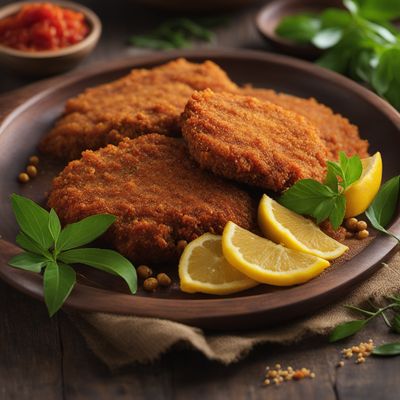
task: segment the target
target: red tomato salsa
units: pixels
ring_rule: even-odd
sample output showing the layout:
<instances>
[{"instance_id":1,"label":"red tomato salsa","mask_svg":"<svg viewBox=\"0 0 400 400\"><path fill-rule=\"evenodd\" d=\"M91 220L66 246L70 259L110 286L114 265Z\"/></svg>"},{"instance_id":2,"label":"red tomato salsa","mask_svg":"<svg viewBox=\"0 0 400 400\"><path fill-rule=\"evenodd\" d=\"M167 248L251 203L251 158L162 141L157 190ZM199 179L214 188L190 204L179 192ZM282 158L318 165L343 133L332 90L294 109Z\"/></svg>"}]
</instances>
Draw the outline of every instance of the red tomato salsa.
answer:
<instances>
[{"instance_id":1,"label":"red tomato salsa","mask_svg":"<svg viewBox=\"0 0 400 400\"><path fill-rule=\"evenodd\" d=\"M19 12L13 15L0 20L0 44L12 48L25 51L36 51L57 50L77 43L83 40L89 32L89 28L85 18L84 14L49 3L31 3L23 6Z\"/></svg>"}]
</instances>

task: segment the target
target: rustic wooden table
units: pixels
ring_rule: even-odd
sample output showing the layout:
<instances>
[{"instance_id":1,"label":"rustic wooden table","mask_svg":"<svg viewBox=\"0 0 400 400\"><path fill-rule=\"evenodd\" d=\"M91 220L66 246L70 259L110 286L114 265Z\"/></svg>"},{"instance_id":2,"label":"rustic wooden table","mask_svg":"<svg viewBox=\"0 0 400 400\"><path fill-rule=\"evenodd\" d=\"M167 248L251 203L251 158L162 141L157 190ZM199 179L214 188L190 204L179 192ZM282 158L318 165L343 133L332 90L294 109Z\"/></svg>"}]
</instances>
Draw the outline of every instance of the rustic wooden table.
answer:
<instances>
[{"instance_id":1,"label":"rustic wooden table","mask_svg":"<svg viewBox=\"0 0 400 400\"><path fill-rule=\"evenodd\" d=\"M43 304L24 296L0 281L0 399L34 400L39 399L69 400L76 399L255 399L350 399L396 399L400 390L400 364L397 358L379 359L370 357L365 364L358 365L348 362L344 368L334 368L340 357L340 349L345 346L372 337L376 342L393 341L397 338L388 332L381 320L373 323L355 339L336 345L328 344L326 338L313 338L291 346L266 345L257 347L242 362L226 367L209 361L192 350L180 348L170 352L152 365L136 365L111 372L93 355L76 329L62 311L50 321ZM82 1L97 12L104 24L103 36L95 52L79 67L120 56L142 53L125 45L129 34L149 29L168 16L168 14L145 9L128 0L115 0L111 2L88 0ZM232 15L231 24L217 31L217 37L211 46L245 47L255 49L270 50L256 32L253 22L254 16L259 8L259 4ZM278 362L282 364L310 368L316 372L316 379L284 384L280 386L262 387L262 377L266 365L273 365ZM12 76L0 70L0 93L19 88L33 81ZM9 2L1 0L0 5Z\"/></svg>"}]
</instances>

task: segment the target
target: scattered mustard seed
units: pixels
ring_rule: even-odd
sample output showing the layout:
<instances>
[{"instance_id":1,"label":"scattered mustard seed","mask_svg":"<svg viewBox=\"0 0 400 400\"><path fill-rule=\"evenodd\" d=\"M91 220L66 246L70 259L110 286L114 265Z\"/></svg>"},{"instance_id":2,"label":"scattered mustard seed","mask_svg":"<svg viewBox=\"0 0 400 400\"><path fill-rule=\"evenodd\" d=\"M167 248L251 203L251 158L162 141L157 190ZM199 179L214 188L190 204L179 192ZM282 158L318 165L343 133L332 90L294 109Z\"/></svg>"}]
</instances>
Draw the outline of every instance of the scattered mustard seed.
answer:
<instances>
[{"instance_id":1,"label":"scattered mustard seed","mask_svg":"<svg viewBox=\"0 0 400 400\"><path fill-rule=\"evenodd\" d=\"M369 231L367 230L362 230L356 233L356 237L361 240L367 238L369 235Z\"/></svg>"},{"instance_id":2,"label":"scattered mustard seed","mask_svg":"<svg viewBox=\"0 0 400 400\"><path fill-rule=\"evenodd\" d=\"M20 181L18 182L25 183L29 182L30 178L28 174L24 172L18 175L18 180Z\"/></svg>"},{"instance_id":3,"label":"scattered mustard seed","mask_svg":"<svg viewBox=\"0 0 400 400\"><path fill-rule=\"evenodd\" d=\"M354 217L346 219L345 223L345 227L350 230L352 231L356 231L357 230L357 226L358 220L355 218Z\"/></svg>"},{"instance_id":4,"label":"scattered mustard seed","mask_svg":"<svg viewBox=\"0 0 400 400\"><path fill-rule=\"evenodd\" d=\"M33 156L29 157L29 163L33 165L38 165L39 163L39 157L35 155L31 155Z\"/></svg>"},{"instance_id":5,"label":"scattered mustard seed","mask_svg":"<svg viewBox=\"0 0 400 400\"><path fill-rule=\"evenodd\" d=\"M304 367L300 369L295 370L290 366L285 369L280 364L276 364L272 370L268 365L265 370L264 385L270 385L272 381L275 385L279 385L285 381L298 380L306 378L314 379L317 375L309 369Z\"/></svg>"},{"instance_id":6,"label":"scattered mustard seed","mask_svg":"<svg viewBox=\"0 0 400 400\"><path fill-rule=\"evenodd\" d=\"M145 265L139 265L141 266L137 267L137 271L138 277L142 279L146 279L152 276L153 272L150 267L149 267Z\"/></svg>"},{"instance_id":7,"label":"scattered mustard seed","mask_svg":"<svg viewBox=\"0 0 400 400\"><path fill-rule=\"evenodd\" d=\"M146 279L145 280L143 283L143 287L146 291L153 292L157 289L158 285L158 283L157 279L153 277L150 277Z\"/></svg>"},{"instance_id":8,"label":"scattered mustard seed","mask_svg":"<svg viewBox=\"0 0 400 400\"><path fill-rule=\"evenodd\" d=\"M27 174L32 178L37 176L38 171L37 170L36 166L32 165L28 165L26 169Z\"/></svg>"},{"instance_id":9,"label":"scattered mustard seed","mask_svg":"<svg viewBox=\"0 0 400 400\"><path fill-rule=\"evenodd\" d=\"M160 286L167 287L171 285L172 281L170 277L165 273L161 273L157 274L157 279L158 283Z\"/></svg>"},{"instance_id":10,"label":"scattered mustard seed","mask_svg":"<svg viewBox=\"0 0 400 400\"><path fill-rule=\"evenodd\" d=\"M367 223L365 221L361 220L357 222L357 231L359 231L366 230L368 227Z\"/></svg>"}]
</instances>

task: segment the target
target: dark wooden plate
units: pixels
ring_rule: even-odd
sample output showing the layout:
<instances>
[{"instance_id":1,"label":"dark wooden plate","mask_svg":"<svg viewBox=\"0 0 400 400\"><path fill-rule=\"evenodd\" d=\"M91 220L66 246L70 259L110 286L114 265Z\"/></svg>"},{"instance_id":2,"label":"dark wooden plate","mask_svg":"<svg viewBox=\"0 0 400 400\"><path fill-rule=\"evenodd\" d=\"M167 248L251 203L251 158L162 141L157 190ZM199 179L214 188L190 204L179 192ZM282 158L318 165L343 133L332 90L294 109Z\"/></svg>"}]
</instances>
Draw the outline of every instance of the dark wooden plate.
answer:
<instances>
[{"instance_id":1,"label":"dark wooden plate","mask_svg":"<svg viewBox=\"0 0 400 400\"><path fill-rule=\"evenodd\" d=\"M31 296L42 299L42 280L40 275L7 267L7 259L19 250L12 244L18 229L11 213L9 198L10 193L16 192L43 203L52 178L62 166L43 160L38 178L26 185L19 185L15 178L25 166L28 156L36 152L36 146L41 136L46 133L63 110L64 101L88 87L114 79L126 73L133 67L150 67L180 56L199 62L210 58L224 68L233 80L241 84L249 83L261 87L268 87L302 96L313 96L349 118L353 122L359 125L363 136L371 142L371 152L381 150L385 165L384 172L386 178L400 173L398 150L400 146L400 116L392 107L372 93L353 82L343 77L305 62L281 56L255 52L235 51L176 52L156 54L101 65L88 70L49 80L7 96L0 100L3 111L20 103L4 120L0 128L0 233L3 239L0 243L0 276L10 284ZM279 288L263 285L235 295L222 298L204 295L190 295L180 292L177 284L168 289L149 294L140 290L136 296L128 296L121 281L92 270L80 270L80 281L67 301L65 306L80 310L109 312L171 319L206 328L221 329L243 329L286 321L312 311L346 294L351 288L374 272L395 247L395 242L387 237L379 235L368 242L352 242L353 251L318 278L300 286ZM398 214L390 228L400 234L400 219Z\"/></svg>"},{"instance_id":2,"label":"dark wooden plate","mask_svg":"<svg viewBox=\"0 0 400 400\"><path fill-rule=\"evenodd\" d=\"M291 55L298 56L307 59L314 59L322 54L321 50L310 44L299 44L281 37L275 32L277 27L282 19L287 16L306 12L315 13L319 13L328 8L343 8L341 0L274 0L263 7L256 16L256 26L261 35L274 47L281 52Z\"/></svg>"}]
</instances>

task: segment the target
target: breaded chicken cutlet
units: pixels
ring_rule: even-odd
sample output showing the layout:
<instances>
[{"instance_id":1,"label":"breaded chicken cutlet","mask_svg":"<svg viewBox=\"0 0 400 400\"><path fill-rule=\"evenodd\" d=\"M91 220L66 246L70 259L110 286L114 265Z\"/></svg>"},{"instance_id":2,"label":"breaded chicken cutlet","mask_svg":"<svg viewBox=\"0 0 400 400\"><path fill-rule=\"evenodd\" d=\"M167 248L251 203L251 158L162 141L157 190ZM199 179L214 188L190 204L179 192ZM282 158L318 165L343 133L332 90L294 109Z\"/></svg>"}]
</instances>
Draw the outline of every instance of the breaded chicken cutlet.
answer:
<instances>
[{"instance_id":1,"label":"breaded chicken cutlet","mask_svg":"<svg viewBox=\"0 0 400 400\"><path fill-rule=\"evenodd\" d=\"M222 90L236 90L237 86L229 79L224 71L211 61L207 61L201 64L191 63L183 59L179 59L152 69L135 69L128 75L115 81L85 90L82 94L67 101L64 115L60 118L49 134L41 142L39 148L42 152L61 158L68 159L79 158L82 151L88 149L97 149L110 143L117 144L125 137L134 138L143 134L156 133L173 136L179 133L179 118L188 99L194 90L200 90L211 88L217 91Z\"/></svg>"},{"instance_id":2,"label":"breaded chicken cutlet","mask_svg":"<svg viewBox=\"0 0 400 400\"><path fill-rule=\"evenodd\" d=\"M189 242L207 231L221 234L226 223L232 221L247 229L255 229L256 203L249 194L233 183L201 170L189 156L183 140L156 134L148 134L135 139L125 139L117 146L111 145L96 151L85 151L80 160L73 161L54 179L47 205L55 209L64 224L71 223L91 215L102 213L113 214L118 218L106 235L106 239L122 254L137 262L164 263L177 260L179 256L178 241L183 240Z\"/></svg>"},{"instance_id":3,"label":"breaded chicken cutlet","mask_svg":"<svg viewBox=\"0 0 400 400\"><path fill-rule=\"evenodd\" d=\"M278 93L272 90L247 87L239 89L240 94L247 95L271 102L305 117L318 129L320 137L328 150L328 159L333 160L337 160L339 156L339 152L344 151L349 157L356 154L363 158L368 157L368 141L360 139L358 128L352 124L345 118L339 114L335 114L330 108L318 102L313 98L306 99L282 93Z\"/></svg>"},{"instance_id":4,"label":"breaded chicken cutlet","mask_svg":"<svg viewBox=\"0 0 400 400\"><path fill-rule=\"evenodd\" d=\"M191 97L182 116L182 134L188 145L190 154L204 168L212 171L216 174L265 189L276 191L282 191L300 179L311 178L319 180L323 178L327 156L327 150L318 135L316 128L307 120L301 116L269 102L264 102L252 97L226 93L216 93L208 89L201 92L195 92Z\"/></svg>"}]
</instances>

